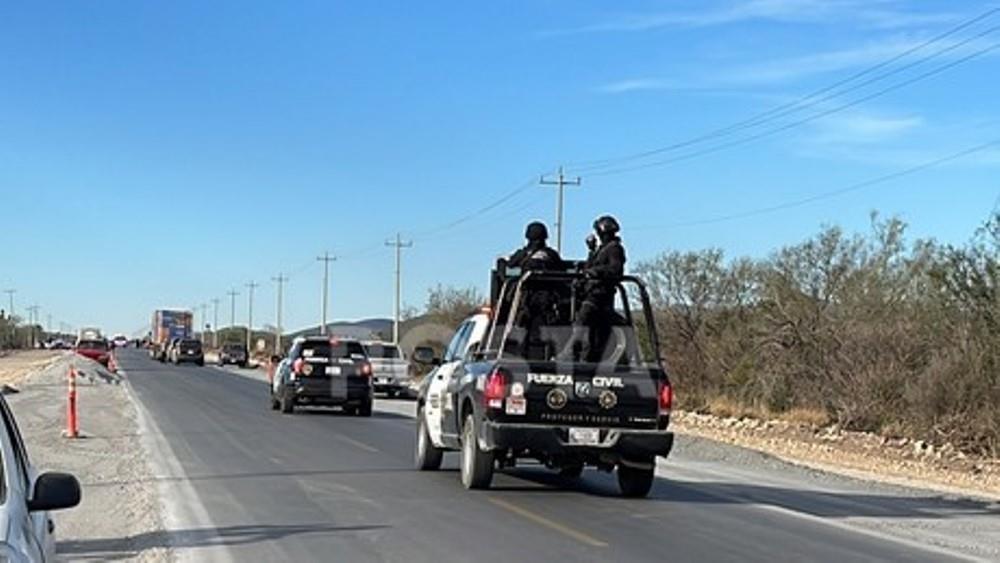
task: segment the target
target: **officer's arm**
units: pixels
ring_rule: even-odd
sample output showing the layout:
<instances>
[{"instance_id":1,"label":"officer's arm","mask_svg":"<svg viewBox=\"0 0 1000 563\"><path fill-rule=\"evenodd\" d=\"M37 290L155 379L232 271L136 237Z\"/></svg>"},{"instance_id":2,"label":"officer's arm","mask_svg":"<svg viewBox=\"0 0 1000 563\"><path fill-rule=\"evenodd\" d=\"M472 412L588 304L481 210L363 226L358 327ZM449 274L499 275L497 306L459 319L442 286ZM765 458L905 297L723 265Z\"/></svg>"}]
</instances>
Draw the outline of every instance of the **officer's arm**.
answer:
<instances>
[{"instance_id":1,"label":"officer's arm","mask_svg":"<svg viewBox=\"0 0 1000 563\"><path fill-rule=\"evenodd\" d=\"M624 250L619 246L615 246L607 249L607 260L602 263L592 265L587 271L595 277L602 278L614 278L624 276L625 255Z\"/></svg>"}]
</instances>

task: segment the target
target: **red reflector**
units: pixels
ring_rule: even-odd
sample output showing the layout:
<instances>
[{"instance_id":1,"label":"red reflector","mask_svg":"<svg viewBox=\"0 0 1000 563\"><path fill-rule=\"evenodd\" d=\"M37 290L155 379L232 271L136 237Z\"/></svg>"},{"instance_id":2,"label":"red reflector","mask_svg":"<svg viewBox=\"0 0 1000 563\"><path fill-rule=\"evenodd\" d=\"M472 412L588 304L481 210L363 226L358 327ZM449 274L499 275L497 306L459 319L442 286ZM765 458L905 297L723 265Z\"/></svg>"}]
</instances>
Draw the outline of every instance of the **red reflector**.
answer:
<instances>
[{"instance_id":1,"label":"red reflector","mask_svg":"<svg viewBox=\"0 0 1000 563\"><path fill-rule=\"evenodd\" d=\"M506 394L507 380L507 373L500 369L496 369L490 373L486 380L484 390L484 397L488 406L499 408Z\"/></svg>"},{"instance_id":2,"label":"red reflector","mask_svg":"<svg viewBox=\"0 0 1000 563\"><path fill-rule=\"evenodd\" d=\"M669 413L672 408L673 395L672 386L666 382L661 382L658 395L659 399L659 409L661 413Z\"/></svg>"}]
</instances>

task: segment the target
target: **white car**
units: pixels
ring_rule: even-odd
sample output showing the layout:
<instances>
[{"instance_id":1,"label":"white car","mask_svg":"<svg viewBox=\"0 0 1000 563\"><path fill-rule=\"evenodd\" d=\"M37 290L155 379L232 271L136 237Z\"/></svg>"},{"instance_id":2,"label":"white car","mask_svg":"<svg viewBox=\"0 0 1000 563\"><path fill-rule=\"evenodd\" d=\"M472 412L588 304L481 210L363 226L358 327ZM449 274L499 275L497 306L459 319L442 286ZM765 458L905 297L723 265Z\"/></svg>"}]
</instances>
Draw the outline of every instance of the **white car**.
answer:
<instances>
[{"instance_id":1,"label":"white car","mask_svg":"<svg viewBox=\"0 0 1000 563\"><path fill-rule=\"evenodd\" d=\"M407 392L411 381L410 366L399 346L391 343L372 341L367 341L363 343L373 370L373 385L375 392L385 393L389 398L394 397L398 394Z\"/></svg>"},{"instance_id":2,"label":"white car","mask_svg":"<svg viewBox=\"0 0 1000 563\"><path fill-rule=\"evenodd\" d=\"M0 453L3 471L2 482L4 493L0 502L0 561L15 563L29 563L55 561L55 527L48 512L77 506L81 497L79 482L74 476L62 473L49 473L39 474L30 463L14 418L5 400L0 395L0 417L2 421L0 432Z\"/></svg>"}]
</instances>

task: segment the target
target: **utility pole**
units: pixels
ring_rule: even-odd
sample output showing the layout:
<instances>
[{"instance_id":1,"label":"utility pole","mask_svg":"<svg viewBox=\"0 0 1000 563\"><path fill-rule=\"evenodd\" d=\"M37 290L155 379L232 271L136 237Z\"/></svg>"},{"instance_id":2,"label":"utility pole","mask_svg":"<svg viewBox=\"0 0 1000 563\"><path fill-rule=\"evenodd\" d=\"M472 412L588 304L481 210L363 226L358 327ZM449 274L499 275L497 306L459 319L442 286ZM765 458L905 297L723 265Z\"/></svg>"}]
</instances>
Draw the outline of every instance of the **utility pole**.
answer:
<instances>
[{"instance_id":1,"label":"utility pole","mask_svg":"<svg viewBox=\"0 0 1000 563\"><path fill-rule=\"evenodd\" d=\"M283 287L283 285L290 279L279 272L278 277L272 277L272 281L277 282L276 323L276 328L274 354L279 355L281 350L282 324Z\"/></svg>"},{"instance_id":2,"label":"utility pole","mask_svg":"<svg viewBox=\"0 0 1000 563\"><path fill-rule=\"evenodd\" d=\"M561 253L562 249L561 245L562 241L564 200L564 190L565 186L581 186L581 178L577 177L572 180L567 180L564 176L563 167L559 166L557 180L546 180L543 175L539 181L541 185L550 185L557 186L557 205L556 228L557 238L556 247L556 251Z\"/></svg>"},{"instance_id":3,"label":"utility pole","mask_svg":"<svg viewBox=\"0 0 1000 563\"><path fill-rule=\"evenodd\" d=\"M12 319L13 324L13 318L15 314L14 305L14 296L17 291L16 289L5 289L4 292L8 294L9 300L8 318Z\"/></svg>"},{"instance_id":4,"label":"utility pole","mask_svg":"<svg viewBox=\"0 0 1000 563\"><path fill-rule=\"evenodd\" d=\"M329 286L329 262L336 261L336 257L330 255L328 251L322 256L317 258L318 261L322 261L324 264L324 278L322 296L322 308L320 332L321 335L327 335L328 294Z\"/></svg>"},{"instance_id":5,"label":"utility pole","mask_svg":"<svg viewBox=\"0 0 1000 563\"><path fill-rule=\"evenodd\" d=\"M25 309L29 312L29 347L34 348L36 344L36 320L38 315L39 305L35 304Z\"/></svg>"},{"instance_id":6,"label":"utility pole","mask_svg":"<svg viewBox=\"0 0 1000 563\"><path fill-rule=\"evenodd\" d=\"M236 301L236 297L240 295L235 289L235 288L226 293L230 296L231 302L231 321L230 328L235 330L235 321Z\"/></svg>"},{"instance_id":7,"label":"utility pole","mask_svg":"<svg viewBox=\"0 0 1000 563\"><path fill-rule=\"evenodd\" d=\"M393 334L393 344L398 345L400 338L401 293L401 254L403 248L409 248L413 246L412 241L402 241L400 233L397 232L395 240L386 241L386 246L394 247L395 253L395 290Z\"/></svg>"},{"instance_id":8,"label":"utility pole","mask_svg":"<svg viewBox=\"0 0 1000 563\"><path fill-rule=\"evenodd\" d=\"M256 282L252 281L245 285L249 289L248 300L249 305L248 310L247 344L247 349L248 355L250 354L252 337L253 315L253 300L255 288L260 286Z\"/></svg>"},{"instance_id":9,"label":"utility pole","mask_svg":"<svg viewBox=\"0 0 1000 563\"><path fill-rule=\"evenodd\" d=\"M220 300L218 298L214 298L210 301L212 301L214 309L212 333L213 337L213 347L218 349L218 340L217 336L218 330L218 309Z\"/></svg>"},{"instance_id":10,"label":"utility pole","mask_svg":"<svg viewBox=\"0 0 1000 563\"><path fill-rule=\"evenodd\" d=\"M207 304L203 303L199 307L201 311L201 318L202 340L205 340L204 336L204 332L208 324L207 321Z\"/></svg>"}]
</instances>

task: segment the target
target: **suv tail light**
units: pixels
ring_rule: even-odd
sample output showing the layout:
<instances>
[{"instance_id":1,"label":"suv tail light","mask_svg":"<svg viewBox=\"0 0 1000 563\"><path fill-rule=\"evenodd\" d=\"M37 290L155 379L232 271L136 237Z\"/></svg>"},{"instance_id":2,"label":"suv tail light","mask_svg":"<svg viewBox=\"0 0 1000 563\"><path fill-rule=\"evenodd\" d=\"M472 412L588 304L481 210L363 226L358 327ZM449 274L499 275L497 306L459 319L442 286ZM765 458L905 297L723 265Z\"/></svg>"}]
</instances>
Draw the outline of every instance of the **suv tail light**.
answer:
<instances>
[{"instance_id":1,"label":"suv tail light","mask_svg":"<svg viewBox=\"0 0 1000 563\"><path fill-rule=\"evenodd\" d=\"M372 365L368 362L363 362L360 367L361 375L371 377L373 373Z\"/></svg>"},{"instance_id":2,"label":"suv tail light","mask_svg":"<svg viewBox=\"0 0 1000 563\"><path fill-rule=\"evenodd\" d=\"M668 381L659 382L658 394L659 410L659 415L669 415L672 409L673 395L672 387Z\"/></svg>"},{"instance_id":3,"label":"suv tail light","mask_svg":"<svg viewBox=\"0 0 1000 563\"><path fill-rule=\"evenodd\" d=\"M508 380L508 375L504 370L497 368L492 371L486 378L484 389L484 397L487 407L496 408L502 408L504 399L506 395L506 391Z\"/></svg>"},{"instance_id":4,"label":"suv tail light","mask_svg":"<svg viewBox=\"0 0 1000 563\"><path fill-rule=\"evenodd\" d=\"M293 375L302 375L303 373L305 363L302 358L299 358L294 361L292 366L293 368Z\"/></svg>"}]
</instances>

